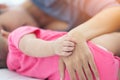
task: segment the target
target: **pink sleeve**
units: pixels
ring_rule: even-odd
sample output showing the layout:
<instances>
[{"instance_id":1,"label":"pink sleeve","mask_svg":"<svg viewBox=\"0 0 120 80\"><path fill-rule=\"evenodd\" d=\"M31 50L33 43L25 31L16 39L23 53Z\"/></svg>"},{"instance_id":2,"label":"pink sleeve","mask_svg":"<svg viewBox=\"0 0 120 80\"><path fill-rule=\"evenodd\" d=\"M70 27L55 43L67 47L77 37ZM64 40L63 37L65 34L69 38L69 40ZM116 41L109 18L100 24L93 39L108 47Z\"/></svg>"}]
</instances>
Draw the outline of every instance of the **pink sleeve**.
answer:
<instances>
[{"instance_id":1,"label":"pink sleeve","mask_svg":"<svg viewBox=\"0 0 120 80\"><path fill-rule=\"evenodd\" d=\"M13 31L9 36L9 40L11 40L13 46L14 45L16 48L20 48L18 47L19 45L19 41L21 38L22 37L27 34L31 33L35 33L37 37L38 36L39 36L40 33L40 29L35 27L25 26L23 27L21 27Z\"/></svg>"},{"instance_id":2,"label":"pink sleeve","mask_svg":"<svg viewBox=\"0 0 120 80\"><path fill-rule=\"evenodd\" d=\"M79 4L81 5L79 6L82 11L87 13L88 15L93 16L100 11L105 8L115 6L120 6L120 4L116 1L118 0L78 0L81 2Z\"/></svg>"}]
</instances>

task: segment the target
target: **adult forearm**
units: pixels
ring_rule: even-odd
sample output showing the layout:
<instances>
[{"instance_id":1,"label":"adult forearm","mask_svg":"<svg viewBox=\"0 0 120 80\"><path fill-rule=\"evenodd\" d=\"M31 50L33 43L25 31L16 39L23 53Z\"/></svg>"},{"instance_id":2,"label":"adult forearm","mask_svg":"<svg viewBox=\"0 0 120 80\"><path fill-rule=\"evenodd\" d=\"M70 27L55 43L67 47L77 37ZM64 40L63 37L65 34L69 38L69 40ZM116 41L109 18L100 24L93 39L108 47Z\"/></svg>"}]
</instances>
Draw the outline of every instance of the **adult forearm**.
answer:
<instances>
[{"instance_id":1,"label":"adult forearm","mask_svg":"<svg viewBox=\"0 0 120 80\"><path fill-rule=\"evenodd\" d=\"M120 30L120 7L116 7L112 8L109 8L105 10L102 11L92 18L86 22L81 25L80 25L69 32L69 34L74 35L76 35L79 39L81 34L82 35L83 35L87 41L88 40L89 40L96 37L96 36L100 36L100 35L116 31Z\"/></svg>"}]
</instances>

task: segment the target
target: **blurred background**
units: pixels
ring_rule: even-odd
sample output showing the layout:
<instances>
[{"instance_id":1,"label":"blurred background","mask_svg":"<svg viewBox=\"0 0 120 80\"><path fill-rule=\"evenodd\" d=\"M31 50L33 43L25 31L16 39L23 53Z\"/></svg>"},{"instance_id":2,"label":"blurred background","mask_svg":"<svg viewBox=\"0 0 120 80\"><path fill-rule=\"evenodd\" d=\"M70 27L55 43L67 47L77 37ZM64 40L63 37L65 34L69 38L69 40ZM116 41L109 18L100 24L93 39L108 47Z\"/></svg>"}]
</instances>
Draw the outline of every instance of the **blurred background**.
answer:
<instances>
[{"instance_id":1,"label":"blurred background","mask_svg":"<svg viewBox=\"0 0 120 80\"><path fill-rule=\"evenodd\" d=\"M4 4L10 7L12 7L17 6L25 1L26 0L0 0L0 4Z\"/></svg>"}]
</instances>

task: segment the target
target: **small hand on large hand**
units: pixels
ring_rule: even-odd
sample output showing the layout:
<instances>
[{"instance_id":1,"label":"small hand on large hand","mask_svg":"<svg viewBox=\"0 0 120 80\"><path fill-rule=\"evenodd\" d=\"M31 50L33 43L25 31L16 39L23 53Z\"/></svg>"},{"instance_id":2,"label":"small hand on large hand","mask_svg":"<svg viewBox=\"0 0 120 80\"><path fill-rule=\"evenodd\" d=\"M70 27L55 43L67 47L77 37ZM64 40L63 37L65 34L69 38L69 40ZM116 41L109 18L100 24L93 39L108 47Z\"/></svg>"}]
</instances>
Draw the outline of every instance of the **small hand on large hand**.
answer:
<instances>
[{"instance_id":1,"label":"small hand on large hand","mask_svg":"<svg viewBox=\"0 0 120 80\"><path fill-rule=\"evenodd\" d=\"M72 55L64 57L61 57L60 62L60 66L59 64L60 70L61 80L64 80L65 75L64 72L66 66L66 70L67 69L70 76L71 80L77 80L77 77L78 76L79 79L82 80L93 80L93 73L96 79L97 80L99 80L99 77L97 69L95 64L94 61L93 57L90 50L89 49L87 44L85 43L87 42L83 42L79 44L76 44L76 46L74 51ZM76 77L76 72L77 74L77 75ZM92 73L91 71L92 69Z\"/></svg>"}]
</instances>

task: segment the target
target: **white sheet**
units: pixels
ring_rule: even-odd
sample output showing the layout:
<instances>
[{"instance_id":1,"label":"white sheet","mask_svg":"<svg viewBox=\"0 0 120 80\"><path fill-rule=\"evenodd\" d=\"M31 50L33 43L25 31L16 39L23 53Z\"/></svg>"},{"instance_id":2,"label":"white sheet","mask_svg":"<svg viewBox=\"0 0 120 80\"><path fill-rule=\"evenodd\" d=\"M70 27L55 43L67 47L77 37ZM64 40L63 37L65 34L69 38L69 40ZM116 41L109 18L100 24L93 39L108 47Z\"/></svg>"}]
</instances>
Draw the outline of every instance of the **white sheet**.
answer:
<instances>
[{"instance_id":1,"label":"white sheet","mask_svg":"<svg viewBox=\"0 0 120 80\"><path fill-rule=\"evenodd\" d=\"M20 75L14 72L10 71L7 69L0 69L0 80L43 80L41 79L36 79L23 76Z\"/></svg>"},{"instance_id":2,"label":"white sheet","mask_svg":"<svg viewBox=\"0 0 120 80\"><path fill-rule=\"evenodd\" d=\"M10 7L18 6L19 5L26 1L27 0L0 0L0 4L5 4L9 6Z\"/></svg>"}]
</instances>

